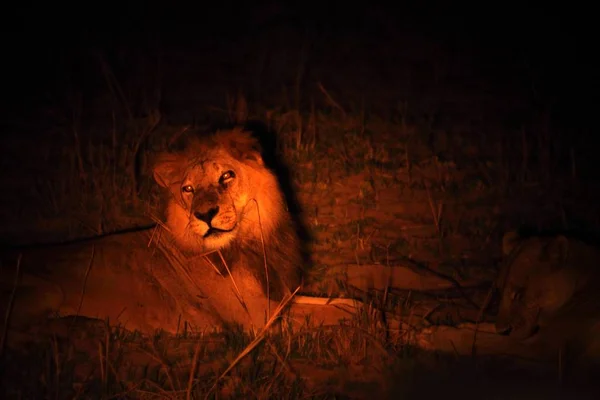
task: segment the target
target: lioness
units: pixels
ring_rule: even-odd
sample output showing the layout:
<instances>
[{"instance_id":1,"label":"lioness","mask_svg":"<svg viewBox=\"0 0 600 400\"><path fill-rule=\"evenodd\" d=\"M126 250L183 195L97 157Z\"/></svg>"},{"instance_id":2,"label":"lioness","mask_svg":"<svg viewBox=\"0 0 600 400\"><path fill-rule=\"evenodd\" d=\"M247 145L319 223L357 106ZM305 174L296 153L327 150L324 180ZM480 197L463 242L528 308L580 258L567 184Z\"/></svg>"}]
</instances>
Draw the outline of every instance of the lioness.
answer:
<instances>
[{"instance_id":1,"label":"lioness","mask_svg":"<svg viewBox=\"0 0 600 400\"><path fill-rule=\"evenodd\" d=\"M481 323L465 323L458 326L443 326L426 328L416 338L424 348L471 356L474 350L478 354L507 355L556 363L557 357L566 355L571 361L584 364L600 361L600 282L600 250L583 242L562 236L533 236L527 237L511 232L504 236L503 245L506 258L495 283L501 295L500 305L495 324Z\"/></svg>"},{"instance_id":2,"label":"lioness","mask_svg":"<svg viewBox=\"0 0 600 400\"><path fill-rule=\"evenodd\" d=\"M555 352L566 347L573 357L595 358L600 355L600 340L595 338L600 331L600 250L577 240L569 239L564 236L537 237L524 238L513 232L504 236L504 252L509 258L500 272L497 285L501 293L501 301L496 323L496 331L506 335L518 342L530 343L541 351Z\"/></svg>"},{"instance_id":3,"label":"lioness","mask_svg":"<svg viewBox=\"0 0 600 400\"><path fill-rule=\"evenodd\" d=\"M166 201L166 221L159 228L110 236L65 246L43 248L3 257L3 281L2 312L12 305L10 321L16 324L29 323L49 315L76 315L104 319L146 332L159 328L172 332L183 329L183 322L200 329L211 328L234 322L249 327L264 324L270 301L278 300L301 284L303 268L300 241L275 175L264 164L259 143L249 132L238 128L201 136L193 136L180 151L164 153L158 156L153 168L155 181L163 188ZM7 266L19 266L19 283L14 294L12 285L15 269L7 270Z\"/></svg>"}]
</instances>

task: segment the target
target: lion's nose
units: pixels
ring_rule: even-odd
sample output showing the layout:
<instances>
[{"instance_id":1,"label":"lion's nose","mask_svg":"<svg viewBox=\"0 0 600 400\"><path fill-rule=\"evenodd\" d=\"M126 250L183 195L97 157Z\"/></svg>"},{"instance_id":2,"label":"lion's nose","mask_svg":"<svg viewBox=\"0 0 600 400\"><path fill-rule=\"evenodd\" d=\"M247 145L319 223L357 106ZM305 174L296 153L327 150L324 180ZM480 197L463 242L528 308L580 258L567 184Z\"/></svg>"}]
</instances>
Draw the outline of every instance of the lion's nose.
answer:
<instances>
[{"instance_id":1,"label":"lion's nose","mask_svg":"<svg viewBox=\"0 0 600 400\"><path fill-rule=\"evenodd\" d=\"M204 222L208 225L211 226L211 222L213 218L217 215L219 211L219 207L217 206L213 208L211 208L205 212L195 211L194 213L194 217Z\"/></svg>"}]
</instances>

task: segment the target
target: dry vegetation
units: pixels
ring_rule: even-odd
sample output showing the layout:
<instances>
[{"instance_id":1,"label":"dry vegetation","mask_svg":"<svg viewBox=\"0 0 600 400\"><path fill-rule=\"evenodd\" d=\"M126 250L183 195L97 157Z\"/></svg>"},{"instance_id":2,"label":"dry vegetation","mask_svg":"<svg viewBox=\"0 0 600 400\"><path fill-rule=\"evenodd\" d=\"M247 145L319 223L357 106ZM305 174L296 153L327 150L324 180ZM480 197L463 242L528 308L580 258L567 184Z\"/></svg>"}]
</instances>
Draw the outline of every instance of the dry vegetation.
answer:
<instances>
[{"instance_id":1,"label":"dry vegetation","mask_svg":"<svg viewBox=\"0 0 600 400\"><path fill-rule=\"evenodd\" d=\"M388 266L408 265L417 270L433 270L451 282L474 280L485 284L468 290L423 293L391 287L360 294L367 304L360 314L334 327L319 327L309 322L297 329L285 320L256 337L234 330L223 333L184 331L175 338L159 333L149 338L122 330L110 322L68 321L51 326L50 333L18 350L5 349L1 358L3 398L261 398L422 398L456 391L464 398L482 398L523 386L523 374L508 361L426 354L413 346L415 327L476 320L499 262L501 235L507 230L523 224L544 228L585 228L598 222L597 212L584 199L588 186L578 183L578 160L573 149L556 142L548 125L541 124L548 116L544 110L530 113L515 129L446 116L445 95L427 105L399 94L397 104L385 113L342 89L334 90L324 82L306 83L304 46L293 69L273 69L274 81L288 71L293 83L266 94L261 101L248 101L244 93L255 89L221 90L222 102L195 114L200 121L231 122L249 119L263 120L277 133L280 152L292 171L291 178L311 234L316 277L337 265ZM136 81L118 77L108 61L99 57L103 82L101 120L91 124L89 106L76 91L70 92L68 107L47 109L55 123L36 136L23 137L11 144L15 156L3 162L19 172L1 178L9 195L1 235L8 244L56 241L98 235L151 222L154 204L146 158L185 127L171 123L159 111L161 92L172 88L153 78L161 73L152 70ZM312 290L329 295L357 295L356 291L323 279ZM556 373L552 365L525 379L548 379L547 394L555 394ZM452 68L439 60L431 79L443 80ZM385 309L402 322L393 329L376 310ZM460 104L467 108L479 100L469 98ZM490 386L497 375L503 378L501 386ZM533 398L525 391L520 391L522 398Z\"/></svg>"}]
</instances>

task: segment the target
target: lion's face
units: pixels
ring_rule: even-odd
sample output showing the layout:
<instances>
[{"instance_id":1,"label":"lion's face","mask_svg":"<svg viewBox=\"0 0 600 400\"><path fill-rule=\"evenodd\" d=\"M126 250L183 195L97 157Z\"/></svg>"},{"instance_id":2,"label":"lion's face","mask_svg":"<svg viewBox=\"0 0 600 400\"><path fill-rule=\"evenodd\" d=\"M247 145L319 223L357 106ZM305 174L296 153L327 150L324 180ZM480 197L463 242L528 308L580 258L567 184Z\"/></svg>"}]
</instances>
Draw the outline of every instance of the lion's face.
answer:
<instances>
[{"instance_id":1,"label":"lion's face","mask_svg":"<svg viewBox=\"0 0 600 400\"><path fill-rule=\"evenodd\" d=\"M167 209L167 226L181 245L189 250L206 252L224 248L240 236L246 237L258 228L257 204L261 202L267 216L268 202L260 201L262 192L276 191L274 177L264 166L255 141L245 132L235 130L224 132L192 141L184 152L163 154L155 165L154 172L156 181L162 186L169 189L169 201Z\"/></svg>"},{"instance_id":2,"label":"lion's face","mask_svg":"<svg viewBox=\"0 0 600 400\"><path fill-rule=\"evenodd\" d=\"M213 250L223 247L233 239L237 233L238 225L249 202L247 178L237 162L233 158L214 150L208 152L204 155L190 161L182 177L180 182L174 182L171 189L177 205L185 211L188 217L188 232L196 237L202 244L205 250Z\"/></svg>"},{"instance_id":3,"label":"lion's face","mask_svg":"<svg viewBox=\"0 0 600 400\"><path fill-rule=\"evenodd\" d=\"M505 268L500 275L498 286L501 292L501 301L496 323L496 328L499 333L509 334L511 338L518 340L526 339L534 335L538 330L544 318L565 304L573 293L574 287L569 279L568 270L564 268L568 244L566 238L559 237L547 240L537 238L527 239L521 242L516 241L510 249L514 258Z\"/></svg>"}]
</instances>

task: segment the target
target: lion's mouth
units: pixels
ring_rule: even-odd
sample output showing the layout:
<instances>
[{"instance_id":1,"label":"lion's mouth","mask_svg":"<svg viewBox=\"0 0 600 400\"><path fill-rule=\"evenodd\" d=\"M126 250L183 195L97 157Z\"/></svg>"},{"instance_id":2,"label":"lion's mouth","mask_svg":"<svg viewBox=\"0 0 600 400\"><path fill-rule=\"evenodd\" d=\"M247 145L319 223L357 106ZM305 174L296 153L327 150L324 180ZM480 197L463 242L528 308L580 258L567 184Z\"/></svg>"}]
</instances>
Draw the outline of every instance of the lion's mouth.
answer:
<instances>
[{"instance_id":1,"label":"lion's mouth","mask_svg":"<svg viewBox=\"0 0 600 400\"><path fill-rule=\"evenodd\" d=\"M203 238L217 238L221 236L234 230L235 226L234 227L228 230L218 229L220 228L210 227L208 230L203 236Z\"/></svg>"}]
</instances>

